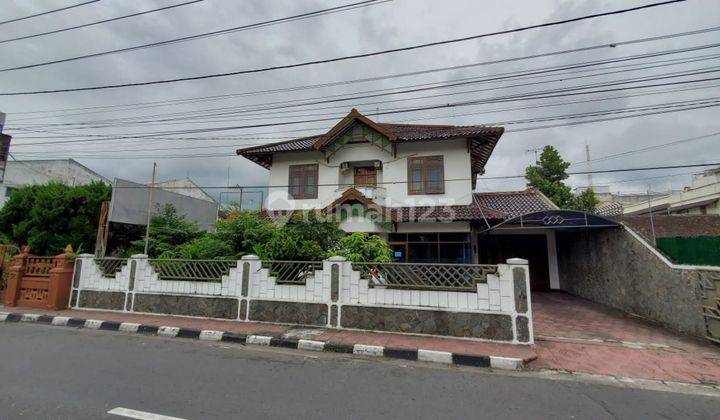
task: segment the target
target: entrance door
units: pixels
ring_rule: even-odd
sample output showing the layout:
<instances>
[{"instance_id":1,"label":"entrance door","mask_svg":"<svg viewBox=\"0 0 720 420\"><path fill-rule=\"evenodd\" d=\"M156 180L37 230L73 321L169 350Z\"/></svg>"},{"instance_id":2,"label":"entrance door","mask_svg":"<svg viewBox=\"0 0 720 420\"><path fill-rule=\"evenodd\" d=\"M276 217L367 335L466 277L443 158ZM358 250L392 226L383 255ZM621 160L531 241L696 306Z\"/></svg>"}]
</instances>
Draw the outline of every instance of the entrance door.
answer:
<instances>
[{"instance_id":1,"label":"entrance door","mask_svg":"<svg viewBox=\"0 0 720 420\"><path fill-rule=\"evenodd\" d=\"M478 240L479 260L480 264L497 264L504 263L510 258L522 258L529 260L530 274L530 285L532 291L548 291L550 288L547 243L546 236L541 234L526 234L518 235L511 234L507 235L479 235Z\"/></svg>"},{"instance_id":2,"label":"entrance door","mask_svg":"<svg viewBox=\"0 0 720 420\"><path fill-rule=\"evenodd\" d=\"M373 187L377 186L377 171L375 167L356 167L354 170L354 186L369 186Z\"/></svg>"}]
</instances>

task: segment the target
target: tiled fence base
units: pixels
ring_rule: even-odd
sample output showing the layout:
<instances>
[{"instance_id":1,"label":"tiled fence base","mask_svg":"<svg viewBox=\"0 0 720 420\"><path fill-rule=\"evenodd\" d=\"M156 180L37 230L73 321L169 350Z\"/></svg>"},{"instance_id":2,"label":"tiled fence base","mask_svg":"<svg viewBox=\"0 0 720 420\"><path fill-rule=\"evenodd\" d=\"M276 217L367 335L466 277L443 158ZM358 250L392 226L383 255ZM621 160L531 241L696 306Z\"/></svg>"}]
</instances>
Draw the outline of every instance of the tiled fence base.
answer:
<instances>
[{"instance_id":1,"label":"tiled fence base","mask_svg":"<svg viewBox=\"0 0 720 420\"><path fill-rule=\"evenodd\" d=\"M405 349L363 344L334 343L321 341L257 335L247 335L215 330L204 330L111 321L44 315L0 312L0 322L29 322L49 325L155 335L170 338L181 338L287 348L309 351L321 351L352 354L370 357L380 357L420 361L424 362L482 367L509 370L519 370L524 368L526 361L520 358L513 358L488 355L470 355L450 352L420 349Z\"/></svg>"},{"instance_id":2,"label":"tiled fence base","mask_svg":"<svg viewBox=\"0 0 720 420\"><path fill-rule=\"evenodd\" d=\"M98 309L155 314L175 315L378 331L471 338L520 344L533 344L527 261L518 260L506 265L499 265L497 274L488 274L486 282L478 282L475 290L456 291L392 289L373 285L345 260L335 257L322 263L322 268L309 274L304 284L279 284L256 257L243 258L218 282L162 281L145 256L135 256L112 278L103 276L92 256L79 256L74 279L71 308Z\"/></svg>"}]
</instances>

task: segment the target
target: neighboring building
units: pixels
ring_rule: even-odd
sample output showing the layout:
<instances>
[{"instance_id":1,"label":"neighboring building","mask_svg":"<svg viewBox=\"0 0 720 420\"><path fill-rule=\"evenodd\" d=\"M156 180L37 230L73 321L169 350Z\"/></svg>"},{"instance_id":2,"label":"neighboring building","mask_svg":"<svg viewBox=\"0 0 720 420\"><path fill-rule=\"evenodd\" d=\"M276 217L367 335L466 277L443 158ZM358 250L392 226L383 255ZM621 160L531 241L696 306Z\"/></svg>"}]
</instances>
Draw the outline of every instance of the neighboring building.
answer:
<instances>
[{"instance_id":1,"label":"neighboring building","mask_svg":"<svg viewBox=\"0 0 720 420\"><path fill-rule=\"evenodd\" d=\"M685 187L682 191L677 191L663 196L650 199L631 205L624 206L624 214L632 215L655 214L680 215L702 215L709 214L720 215L720 168L703 171L705 172L694 177L690 185Z\"/></svg>"},{"instance_id":2,"label":"neighboring building","mask_svg":"<svg viewBox=\"0 0 720 420\"><path fill-rule=\"evenodd\" d=\"M217 203L217 201L209 194L189 178L183 178L181 179L176 179L157 182L156 181L155 186L168 191L202 200L209 201Z\"/></svg>"},{"instance_id":3,"label":"neighboring building","mask_svg":"<svg viewBox=\"0 0 720 420\"><path fill-rule=\"evenodd\" d=\"M0 208L3 205L14 189L30 185L41 185L53 181L59 182L71 186L88 184L97 181L109 184L107 179L73 159L61 159L57 160L31 160L7 161L4 180L0 185Z\"/></svg>"},{"instance_id":4,"label":"neighboring building","mask_svg":"<svg viewBox=\"0 0 720 420\"><path fill-rule=\"evenodd\" d=\"M286 217L298 210L319 210L336 215L342 229L348 232L371 232L386 238L394 251L394 260L400 262L464 263L497 263L511 257L529 258L534 290L542 290L560 287L555 242L555 230L575 227L618 226L613 222L579 212L561 211L537 190L496 193L473 193L477 178L484 173L486 163L504 131L503 127L393 124L375 122L353 110L325 134L293 140L239 149L238 154L270 170L266 213L271 217Z\"/></svg>"},{"instance_id":5,"label":"neighboring building","mask_svg":"<svg viewBox=\"0 0 720 420\"><path fill-rule=\"evenodd\" d=\"M655 200L655 199L669 195L671 193L665 192L635 193L612 193L609 186L599 185L601 186L593 186L592 188L598 201L598 207L600 208L617 203L624 207L634 205L642 202L646 202L648 199ZM581 193L589 187L584 186L575 188L575 193L577 194Z\"/></svg>"}]
</instances>

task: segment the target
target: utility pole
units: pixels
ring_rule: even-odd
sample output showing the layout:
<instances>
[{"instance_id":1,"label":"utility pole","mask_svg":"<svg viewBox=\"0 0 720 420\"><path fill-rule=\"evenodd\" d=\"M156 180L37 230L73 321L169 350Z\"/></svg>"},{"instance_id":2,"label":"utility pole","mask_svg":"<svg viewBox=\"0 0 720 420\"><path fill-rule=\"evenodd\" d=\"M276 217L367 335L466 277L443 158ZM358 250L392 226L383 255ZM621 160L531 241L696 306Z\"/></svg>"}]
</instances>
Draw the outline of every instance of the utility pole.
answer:
<instances>
[{"instance_id":1,"label":"utility pole","mask_svg":"<svg viewBox=\"0 0 720 420\"><path fill-rule=\"evenodd\" d=\"M656 235L654 222L652 206L652 199L650 185L648 185L648 191L647 189L648 199L648 206L650 214L650 221L652 234L653 246L656 246Z\"/></svg>"},{"instance_id":2,"label":"utility pole","mask_svg":"<svg viewBox=\"0 0 720 420\"><path fill-rule=\"evenodd\" d=\"M533 148L529 149L526 149L525 153L534 153L535 159L535 163L538 163L538 152L542 150L542 148Z\"/></svg>"},{"instance_id":3,"label":"utility pole","mask_svg":"<svg viewBox=\"0 0 720 420\"><path fill-rule=\"evenodd\" d=\"M148 253L149 240L150 228L151 221L152 207L153 191L155 182L156 168L157 164L153 161L153 165L151 182L148 194L148 199L147 220L145 240L144 250L144 254L147 255Z\"/></svg>"},{"instance_id":4,"label":"utility pole","mask_svg":"<svg viewBox=\"0 0 720 420\"><path fill-rule=\"evenodd\" d=\"M588 175L588 186L591 190L593 186L592 174L590 152L590 147L588 143L586 141L585 147L586 155L586 159Z\"/></svg>"}]
</instances>

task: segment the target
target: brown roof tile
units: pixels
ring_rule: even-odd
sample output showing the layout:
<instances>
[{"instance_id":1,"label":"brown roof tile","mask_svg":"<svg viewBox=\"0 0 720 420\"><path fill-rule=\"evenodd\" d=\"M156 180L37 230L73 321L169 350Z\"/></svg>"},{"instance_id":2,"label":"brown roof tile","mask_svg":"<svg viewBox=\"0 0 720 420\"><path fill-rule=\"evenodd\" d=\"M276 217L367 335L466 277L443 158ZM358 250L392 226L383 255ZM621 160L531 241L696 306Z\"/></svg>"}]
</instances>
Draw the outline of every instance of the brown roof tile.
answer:
<instances>
[{"instance_id":1,"label":"brown roof tile","mask_svg":"<svg viewBox=\"0 0 720 420\"><path fill-rule=\"evenodd\" d=\"M476 204L502 213L510 218L539 211L555 209L558 208L539 192L535 188L522 191L502 192L482 192L473 194L473 200Z\"/></svg>"},{"instance_id":2,"label":"brown roof tile","mask_svg":"<svg viewBox=\"0 0 720 420\"><path fill-rule=\"evenodd\" d=\"M467 138L471 139L469 146L472 157L471 175L482 173L485 165L497 142L504 132L504 127L491 127L482 125L464 126L413 124L377 123L353 110L327 133L285 141L237 149L236 153L247 158L264 167L270 168L272 164L272 154L277 153L319 150L317 148L326 145L329 138L336 130L347 128L354 119L375 127L380 131L393 137L391 141L399 144L418 141L439 141L460 138Z\"/></svg>"}]
</instances>

